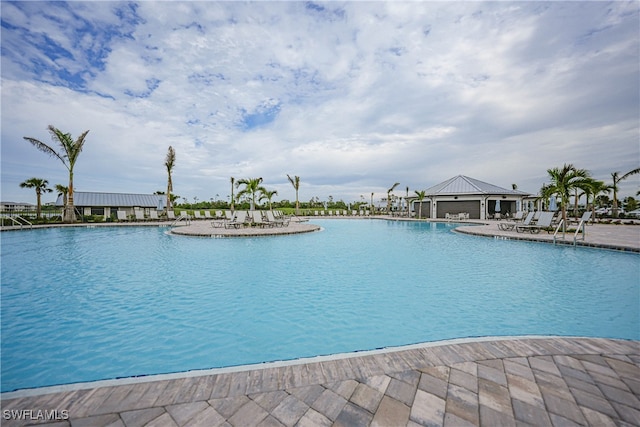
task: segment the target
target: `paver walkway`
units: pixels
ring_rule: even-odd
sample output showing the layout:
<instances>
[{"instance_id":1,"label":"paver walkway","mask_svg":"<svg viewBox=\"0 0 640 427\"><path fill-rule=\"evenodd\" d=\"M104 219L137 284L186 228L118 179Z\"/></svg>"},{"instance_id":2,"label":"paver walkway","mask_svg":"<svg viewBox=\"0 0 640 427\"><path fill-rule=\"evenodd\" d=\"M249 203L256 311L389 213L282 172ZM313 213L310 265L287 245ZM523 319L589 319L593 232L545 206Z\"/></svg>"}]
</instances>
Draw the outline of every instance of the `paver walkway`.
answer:
<instances>
[{"instance_id":1,"label":"paver walkway","mask_svg":"<svg viewBox=\"0 0 640 427\"><path fill-rule=\"evenodd\" d=\"M118 384L40 394L43 390L6 393L2 396L3 426L26 425L33 423L56 426L410 426L524 426L528 425L577 426L640 426L640 342L593 338L529 337L525 338L497 338L419 345L396 349L346 355L339 359L305 360L280 365L266 364L259 368L197 375L189 374L171 379L142 378L138 382L125 380ZM48 424L41 420L15 420L19 416L34 419L45 412L59 416L59 421Z\"/></svg>"}]
</instances>

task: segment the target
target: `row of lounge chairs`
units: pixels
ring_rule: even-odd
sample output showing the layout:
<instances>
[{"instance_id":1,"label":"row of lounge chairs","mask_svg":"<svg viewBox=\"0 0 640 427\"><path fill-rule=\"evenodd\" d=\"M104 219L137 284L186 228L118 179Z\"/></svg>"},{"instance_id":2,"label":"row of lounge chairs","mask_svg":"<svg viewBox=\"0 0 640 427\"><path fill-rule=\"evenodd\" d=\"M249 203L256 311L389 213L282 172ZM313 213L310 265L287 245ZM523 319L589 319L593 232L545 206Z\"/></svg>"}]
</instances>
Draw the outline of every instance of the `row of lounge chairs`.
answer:
<instances>
[{"instance_id":1,"label":"row of lounge chairs","mask_svg":"<svg viewBox=\"0 0 640 427\"><path fill-rule=\"evenodd\" d=\"M161 219L158 215L158 212L155 210L150 210L149 216L145 216L144 211L140 210L135 210L133 216L127 215L127 212L125 211L118 210L116 215L118 220L124 222L133 220L138 221L148 221L153 220L157 221Z\"/></svg>"},{"instance_id":2,"label":"row of lounge chairs","mask_svg":"<svg viewBox=\"0 0 640 427\"><path fill-rule=\"evenodd\" d=\"M313 214L315 216L370 216L370 210L350 210L352 211L346 210L330 210L326 211L322 210L319 211L314 209ZM306 215L311 216L311 211L307 211Z\"/></svg>"},{"instance_id":3,"label":"row of lounge chairs","mask_svg":"<svg viewBox=\"0 0 640 427\"><path fill-rule=\"evenodd\" d=\"M223 227L227 229L233 228L237 229L245 227L287 227L290 222L290 217L285 215L280 211L270 211L236 211L233 213L229 211L225 211L225 216L221 219L216 219L211 222L212 227L217 228L221 228Z\"/></svg>"},{"instance_id":4,"label":"row of lounge chairs","mask_svg":"<svg viewBox=\"0 0 640 427\"><path fill-rule=\"evenodd\" d=\"M520 233L528 232L534 234L536 234L543 230L550 232L559 224L559 220L556 219L556 212L541 211L529 212L523 220L523 212L517 212L515 216L507 221L498 223L498 228L504 231L510 231L515 230ZM581 218L575 221L578 224L586 224L591 216L591 211L586 211Z\"/></svg>"}]
</instances>

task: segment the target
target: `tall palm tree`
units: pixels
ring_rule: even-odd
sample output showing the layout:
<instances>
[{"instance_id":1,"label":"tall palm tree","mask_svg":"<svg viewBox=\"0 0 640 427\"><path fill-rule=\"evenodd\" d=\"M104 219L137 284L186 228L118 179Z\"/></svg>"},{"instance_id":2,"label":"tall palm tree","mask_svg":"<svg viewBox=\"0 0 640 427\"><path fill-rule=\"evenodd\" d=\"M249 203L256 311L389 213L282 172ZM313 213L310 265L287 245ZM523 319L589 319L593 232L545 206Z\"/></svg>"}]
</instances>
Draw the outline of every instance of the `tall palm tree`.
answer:
<instances>
[{"instance_id":1,"label":"tall palm tree","mask_svg":"<svg viewBox=\"0 0 640 427\"><path fill-rule=\"evenodd\" d=\"M73 187L74 167L78 157L82 150L89 130L85 131L75 141L70 134L63 132L49 124L48 129L53 141L57 143L63 150L59 152L50 146L34 138L28 137L22 137L41 151L53 157L57 157L64 165L68 170L69 174L68 197L67 204L64 210L63 221L68 222L73 222L76 220L73 196Z\"/></svg>"},{"instance_id":2,"label":"tall palm tree","mask_svg":"<svg viewBox=\"0 0 640 427\"><path fill-rule=\"evenodd\" d=\"M230 207L230 209L233 213L234 209L234 188L235 178L233 177L230 178L231 186Z\"/></svg>"},{"instance_id":3,"label":"tall palm tree","mask_svg":"<svg viewBox=\"0 0 640 427\"><path fill-rule=\"evenodd\" d=\"M426 190L417 191L416 189L415 193L418 199L419 205L419 211L418 218L420 219L422 215L422 203L426 196Z\"/></svg>"},{"instance_id":4,"label":"tall palm tree","mask_svg":"<svg viewBox=\"0 0 640 427\"><path fill-rule=\"evenodd\" d=\"M43 192L52 192L53 190L48 187L48 183L47 179L35 178L36 177L25 180L24 182L20 183L20 187L25 188L34 188L36 193L37 199L36 215L39 220L41 216L41 196Z\"/></svg>"},{"instance_id":5,"label":"tall palm tree","mask_svg":"<svg viewBox=\"0 0 640 427\"><path fill-rule=\"evenodd\" d=\"M299 215L299 200L298 193L299 195L300 177L298 176L294 176L293 178L287 174L288 179L294 188L296 193L296 215Z\"/></svg>"},{"instance_id":6,"label":"tall palm tree","mask_svg":"<svg viewBox=\"0 0 640 427\"><path fill-rule=\"evenodd\" d=\"M237 189L240 185L244 185L244 188L239 191L237 195L238 198L247 195L251 197L251 210L254 210L256 202L256 195L259 193L265 193L267 190L260 185L264 179L260 177L251 179L250 178L238 180L236 184Z\"/></svg>"},{"instance_id":7,"label":"tall palm tree","mask_svg":"<svg viewBox=\"0 0 640 427\"><path fill-rule=\"evenodd\" d=\"M62 196L63 198L63 208L66 207L67 203L68 191L68 187L60 184L56 184L55 187L55 191L57 192L58 196Z\"/></svg>"},{"instance_id":8,"label":"tall palm tree","mask_svg":"<svg viewBox=\"0 0 640 427\"><path fill-rule=\"evenodd\" d=\"M613 183L612 187L613 193L613 199L612 214L614 218L618 218L618 199L617 201L618 184L630 176L640 173L640 168L632 170L621 176L619 176L619 172L614 172L610 175L612 175Z\"/></svg>"},{"instance_id":9,"label":"tall palm tree","mask_svg":"<svg viewBox=\"0 0 640 427\"><path fill-rule=\"evenodd\" d=\"M167 170L168 178L166 195L167 195L166 205L167 213L171 208L171 194L173 190L172 181L172 172L175 165L175 161L176 157L175 155L175 151L172 146L169 146L164 164Z\"/></svg>"},{"instance_id":10,"label":"tall palm tree","mask_svg":"<svg viewBox=\"0 0 640 427\"><path fill-rule=\"evenodd\" d=\"M391 192L400 184L397 182L393 184L393 185L387 192L387 212L390 216L391 214Z\"/></svg>"},{"instance_id":11,"label":"tall palm tree","mask_svg":"<svg viewBox=\"0 0 640 427\"><path fill-rule=\"evenodd\" d=\"M270 212L272 209L272 200L273 196L278 195L277 191L273 190L275 191L265 191L261 192L261 197L260 195L259 201L265 200L265 198L268 202Z\"/></svg>"},{"instance_id":12,"label":"tall palm tree","mask_svg":"<svg viewBox=\"0 0 640 427\"><path fill-rule=\"evenodd\" d=\"M562 203L561 212L562 210L563 227L565 230L567 221L566 210L568 202L570 198L571 192L574 189L585 179L589 177L588 171L576 168L571 164L566 164L561 168L555 168L547 170L551 181L550 190L553 194L560 196Z\"/></svg>"}]
</instances>

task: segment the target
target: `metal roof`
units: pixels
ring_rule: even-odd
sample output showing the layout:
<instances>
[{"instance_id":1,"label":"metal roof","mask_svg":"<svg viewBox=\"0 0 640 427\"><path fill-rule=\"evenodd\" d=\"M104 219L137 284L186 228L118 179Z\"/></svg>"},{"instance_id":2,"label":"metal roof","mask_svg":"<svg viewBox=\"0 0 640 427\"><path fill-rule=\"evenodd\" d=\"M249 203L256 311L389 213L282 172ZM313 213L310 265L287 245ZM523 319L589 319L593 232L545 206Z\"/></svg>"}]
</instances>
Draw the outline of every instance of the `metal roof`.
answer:
<instances>
[{"instance_id":1,"label":"metal roof","mask_svg":"<svg viewBox=\"0 0 640 427\"><path fill-rule=\"evenodd\" d=\"M166 205L166 195L138 194L116 193L80 192L74 192L74 205L82 207L143 207L156 208L160 205L162 206ZM56 206L63 206L63 200L61 194L56 201Z\"/></svg>"},{"instance_id":2,"label":"metal roof","mask_svg":"<svg viewBox=\"0 0 640 427\"><path fill-rule=\"evenodd\" d=\"M504 195L527 196L528 193L516 190L507 189L475 179L462 175L458 175L432 187L426 190L427 196L446 195L470 195L474 194L491 195Z\"/></svg>"}]
</instances>

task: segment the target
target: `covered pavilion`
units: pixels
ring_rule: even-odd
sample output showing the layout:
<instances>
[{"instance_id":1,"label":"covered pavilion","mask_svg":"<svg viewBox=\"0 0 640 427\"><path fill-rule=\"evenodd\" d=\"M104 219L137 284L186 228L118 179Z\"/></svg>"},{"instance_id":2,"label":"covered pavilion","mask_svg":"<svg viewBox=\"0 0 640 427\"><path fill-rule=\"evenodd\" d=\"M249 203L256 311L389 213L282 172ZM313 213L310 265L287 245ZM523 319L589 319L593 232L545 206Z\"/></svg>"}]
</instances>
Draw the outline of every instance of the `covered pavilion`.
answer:
<instances>
[{"instance_id":1,"label":"covered pavilion","mask_svg":"<svg viewBox=\"0 0 640 427\"><path fill-rule=\"evenodd\" d=\"M422 204L421 217L426 218L445 219L448 215L468 214L467 219L489 219L495 217L496 212L502 216L513 214L518 210L522 210L526 203L533 199L531 195L522 191L504 188L462 175L458 175L427 189L425 198L421 203L416 196L410 196L406 198L413 216L417 216L420 209L418 205Z\"/></svg>"}]
</instances>

